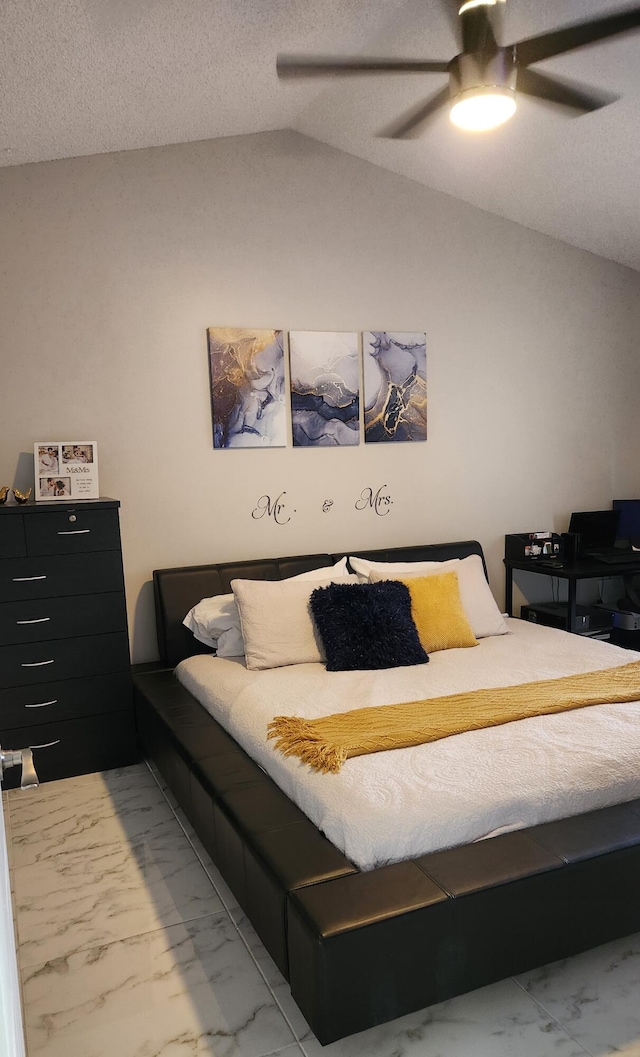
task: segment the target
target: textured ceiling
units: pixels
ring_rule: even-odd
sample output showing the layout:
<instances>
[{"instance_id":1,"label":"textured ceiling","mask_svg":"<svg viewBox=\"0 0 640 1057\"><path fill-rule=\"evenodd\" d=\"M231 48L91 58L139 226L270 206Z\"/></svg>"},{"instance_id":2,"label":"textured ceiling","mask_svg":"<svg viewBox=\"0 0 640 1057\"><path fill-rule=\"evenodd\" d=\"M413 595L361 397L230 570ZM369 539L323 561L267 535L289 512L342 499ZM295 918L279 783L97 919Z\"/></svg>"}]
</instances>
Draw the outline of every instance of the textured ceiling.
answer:
<instances>
[{"instance_id":1,"label":"textured ceiling","mask_svg":"<svg viewBox=\"0 0 640 1057\"><path fill-rule=\"evenodd\" d=\"M640 270L640 31L542 63L537 68L621 95L620 101L584 118L568 118L562 110L521 99L516 117L500 130L475 137L455 130L443 112L419 139L402 142L381 139L375 134L407 108L445 85L443 75L371 77L279 83L274 69L277 52L397 55L447 60L458 50L440 0L31 0L2 0L0 7L0 164L9 165L279 129L291 128L477 206ZM620 9L621 0L508 0L503 21L505 42Z\"/></svg>"}]
</instances>

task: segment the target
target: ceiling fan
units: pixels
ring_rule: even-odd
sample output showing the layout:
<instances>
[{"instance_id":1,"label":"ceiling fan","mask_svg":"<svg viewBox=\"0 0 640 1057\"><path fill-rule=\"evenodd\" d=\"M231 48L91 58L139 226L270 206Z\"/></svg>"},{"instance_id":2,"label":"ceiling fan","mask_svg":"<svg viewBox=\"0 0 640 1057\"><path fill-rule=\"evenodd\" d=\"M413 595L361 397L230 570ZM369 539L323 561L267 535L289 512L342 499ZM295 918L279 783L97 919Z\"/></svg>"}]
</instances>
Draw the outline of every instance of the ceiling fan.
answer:
<instances>
[{"instance_id":1,"label":"ceiling fan","mask_svg":"<svg viewBox=\"0 0 640 1057\"><path fill-rule=\"evenodd\" d=\"M460 127L472 131L484 131L498 126L510 118L516 110L516 92L569 108L580 114L592 112L614 101L616 97L530 69L537 62L640 27L640 6L632 7L594 20L575 23L502 47L498 42L495 23L497 6L506 0L452 0L443 0L450 16L455 15L455 25L462 51L449 61L369 57L279 55L276 70L281 78L351 75L415 73L449 73L449 84L404 115L382 134L388 138L399 139L417 136L435 112L449 103L451 120Z\"/></svg>"}]
</instances>

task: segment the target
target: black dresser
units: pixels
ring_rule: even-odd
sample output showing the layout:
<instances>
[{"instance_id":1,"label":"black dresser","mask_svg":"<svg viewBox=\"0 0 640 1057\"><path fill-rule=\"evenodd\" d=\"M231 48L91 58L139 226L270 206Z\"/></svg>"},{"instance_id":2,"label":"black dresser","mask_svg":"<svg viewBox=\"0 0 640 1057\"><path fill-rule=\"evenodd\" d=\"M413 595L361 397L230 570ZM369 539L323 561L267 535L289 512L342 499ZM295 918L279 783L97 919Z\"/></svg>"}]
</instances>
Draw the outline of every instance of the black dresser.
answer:
<instances>
[{"instance_id":1,"label":"black dresser","mask_svg":"<svg viewBox=\"0 0 640 1057\"><path fill-rule=\"evenodd\" d=\"M102 499L94 501L0 506L0 745L4 750L32 747L35 766L41 782L133 763L139 758L135 733L124 587L117 500ZM20 783L19 767L8 771L2 784L9 788Z\"/></svg>"}]
</instances>

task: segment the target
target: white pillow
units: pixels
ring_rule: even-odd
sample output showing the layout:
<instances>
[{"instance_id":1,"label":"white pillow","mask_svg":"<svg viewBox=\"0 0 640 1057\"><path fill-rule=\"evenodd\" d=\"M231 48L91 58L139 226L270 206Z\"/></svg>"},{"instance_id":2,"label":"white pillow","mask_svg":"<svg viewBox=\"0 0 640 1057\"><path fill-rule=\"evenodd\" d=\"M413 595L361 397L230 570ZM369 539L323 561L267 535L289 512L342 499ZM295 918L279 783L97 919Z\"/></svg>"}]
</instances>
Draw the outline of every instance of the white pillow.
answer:
<instances>
[{"instance_id":1,"label":"white pillow","mask_svg":"<svg viewBox=\"0 0 640 1057\"><path fill-rule=\"evenodd\" d=\"M324 661L324 653L310 610L310 597L315 587L328 585L326 580L300 582L233 579L231 584L240 614L247 669L260 670L289 665ZM353 575L332 578L331 582L346 583L358 583L358 577Z\"/></svg>"},{"instance_id":2,"label":"white pillow","mask_svg":"<svg viewBox=\"0 0 640 1057\"><path fill-rule=\"evenodd\" d=\"M445 562L429 561L403 562L381 562L349 555L349 566L363 579L368 580L372 570L385 571L407 574L426 575L431 571L450 571L443 567L453 564L458 564L461 559L457 558Z\"/></svg>"},{"instance_id":3,"label":"white pillow","mask_svg":"<svg viewBox=\"0 0 640 1057\"><path fill-rule=\"evenodd\" d=\"M394 575L418 575L422 576L451 571L457 572L461 602L476 638L506 634L508 629L492 594L485 575L481 557L477 553L462 559L453 559L441 562L387 563L368 562L364 559L348 559L352 565L362 576L365 562L368 567L370 582L393 578Z\"/></svg>"},{"instance_id":4,"label":"white pillow","mask_svg":"<svg viewBox=\"0 0 640 1057\"><path fill-rule=\"evenodd\" d=\"M235 657L244 655L244 644L238 616L238 626L235 626L221 633L214 648L216 649L217 656L222 657Z\"/></svg>"},{"instance_id":5,"label":"white pillow","mask_svg":"<svg viewBox=\"0 0 640 1057\"><path fill-rule=\"evenodd\" d=\"M182 622L193 634L196 639L205 645L216 648L223 636L238 634L241 641L239 616L233 593L203 599L191 609Z\"/></svg>"},{"instance_id":6,"label":"white pillow","mask_svg":"<svg viewBox=\"0 0 640 1057\"><path fill-rule=\"evenodd\" d=\"M221 657L240 656L244 653L239 613L233 593L203 599L189 611L183 623L201 643L217 650L217 655ZM330 582L333 577L348 575L347 558L343 557L335 565L312 570L275 582L304 581Z\"/></svg>"}]
</instances>

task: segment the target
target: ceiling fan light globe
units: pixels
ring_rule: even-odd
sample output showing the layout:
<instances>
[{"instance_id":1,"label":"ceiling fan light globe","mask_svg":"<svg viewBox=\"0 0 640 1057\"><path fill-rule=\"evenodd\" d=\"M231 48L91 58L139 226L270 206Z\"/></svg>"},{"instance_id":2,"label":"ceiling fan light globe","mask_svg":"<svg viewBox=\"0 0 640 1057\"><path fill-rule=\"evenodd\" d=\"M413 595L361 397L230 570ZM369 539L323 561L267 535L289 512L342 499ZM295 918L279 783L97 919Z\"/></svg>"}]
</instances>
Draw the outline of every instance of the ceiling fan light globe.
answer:
<instances>
[{"instance_id":1,"label":"ceiling fan light globe","mask_svg":"<svg viewBox=\"0 0 640 1057\"><path fill-rule=\"evenodd\" d=\"M451 121L458 127L466 131L479 132L497 128L511 118L516 110L515 92L511 89L497 86L468 89L452 98L450 113Z\"/></svg>"}]
</instances>

